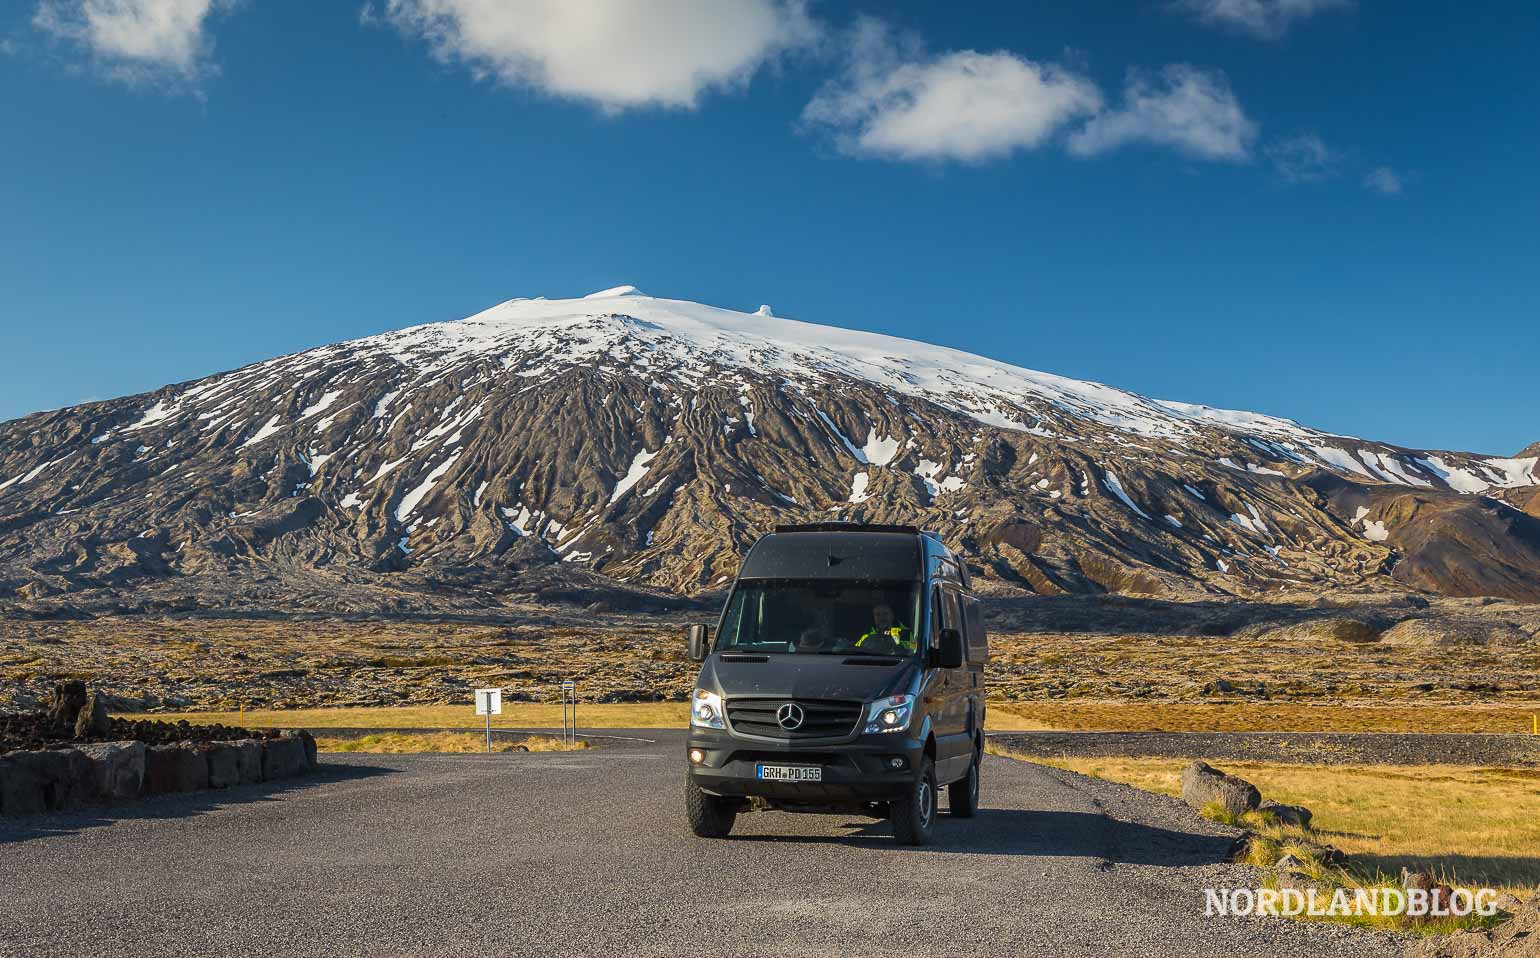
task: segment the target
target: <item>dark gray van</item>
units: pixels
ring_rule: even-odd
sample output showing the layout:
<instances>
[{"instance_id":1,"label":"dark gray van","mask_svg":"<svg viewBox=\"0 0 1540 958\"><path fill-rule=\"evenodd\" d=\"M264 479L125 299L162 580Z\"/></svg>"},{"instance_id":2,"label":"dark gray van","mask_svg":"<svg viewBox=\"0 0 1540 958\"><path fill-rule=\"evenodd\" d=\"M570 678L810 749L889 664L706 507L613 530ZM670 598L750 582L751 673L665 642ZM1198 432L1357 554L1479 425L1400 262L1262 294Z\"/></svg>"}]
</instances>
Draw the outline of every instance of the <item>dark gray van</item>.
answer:
<instances>
[{"instance_id":1,"label":"dark gray van","mask_svg":"<svg viewBox=\"0 0 1540 958\"><path fill-rule=\"evenodd\" d=\"M688 751L687 809L691 827L701 837L724 837L752 801L785 811L856 813L890 818L898 841L919 846L932 836L941 788L946 787L950 814L970 818L977 810L985 712L983 679L988 642L966 567L935 535L912 527L833 523L782 527L760 539L746 555L711 642L704 625L689 628L690 657L703 663L692 698Z\"/></svg>"}]
</instances>

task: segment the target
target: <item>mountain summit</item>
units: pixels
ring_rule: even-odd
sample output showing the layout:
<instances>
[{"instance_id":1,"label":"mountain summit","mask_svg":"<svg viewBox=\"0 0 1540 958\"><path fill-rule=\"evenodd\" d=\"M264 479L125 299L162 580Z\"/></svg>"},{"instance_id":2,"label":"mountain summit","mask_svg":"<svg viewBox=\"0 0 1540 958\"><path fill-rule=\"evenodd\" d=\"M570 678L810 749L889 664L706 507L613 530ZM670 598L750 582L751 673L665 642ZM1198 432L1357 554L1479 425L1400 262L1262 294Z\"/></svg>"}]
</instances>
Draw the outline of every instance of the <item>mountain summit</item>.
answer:
<instances>
[{"instance_id":1,"label":"mountain summit","mask_svg":"<svg viewBox=\"0 0 1540 958\"><path fill-rule=\"evenodd\" d=\"M1536 492L1536 455L1506 458L1409 449L1321 432L1286 419L1162 400L895 337L659 298L625 285L573 300L514 299L458 322L434 323L310 350L145 394L0 423L0 599L33 604L76 591L187 577L249 578L295 570L338 577L474 569L492 584L545 565L547 578L589 573L690 594L727 582L744 548L775 522L835 519L915 523L938 530L995 587L1036 591L1249 594L1308 586L1395 587L1540 600L1540 521L1518 508Z\"/></svg>"}]
</instances>

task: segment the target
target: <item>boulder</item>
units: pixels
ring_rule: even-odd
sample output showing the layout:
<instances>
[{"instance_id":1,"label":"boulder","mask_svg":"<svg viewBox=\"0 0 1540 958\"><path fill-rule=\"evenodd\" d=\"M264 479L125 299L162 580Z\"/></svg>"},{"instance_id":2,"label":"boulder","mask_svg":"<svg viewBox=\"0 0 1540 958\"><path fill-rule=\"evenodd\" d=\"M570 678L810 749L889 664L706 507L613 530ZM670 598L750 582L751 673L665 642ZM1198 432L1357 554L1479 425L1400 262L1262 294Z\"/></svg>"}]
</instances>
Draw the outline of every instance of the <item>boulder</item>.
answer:
<instances>
[{"instance_id":1,"label":"boulder","mask_svg":"<svg viewBox=\"0 0 1540 958\"><path fill-rule=\"evenodd\" d=\"M312 734L302 729L289 733L299 738L303 745L309 770L314 770L319 767L318 754L318 746Z\"/></svg>"},{"instance_id":2,"label":"boulder","mask_svg":"<svg viewBox=\"0 0 1540 958\"><path fill-rule=\"evenodd\" d=\"M287 735L263 741L263 776L265 780L271 781L303 774L309 769L309 762L307 758L303 741L298 736Z\"/></svg>"},{"instance_id":3,"label":"boulder","mask_svg":"<svg viewBox=\"0 0 1540 958\"><path fill-rule=\"evenodd\" d=\"M85 683L79 679L61 683L57 683L46 700L45 707L49 722L56 726L74 728L80 711L87 702L88 692Z\"/></svg>"},{"instance_id":4,"label":"boulder","mask_svg":"<svg viewBox=\"0 0 1540 958\"><path fill-rule=\"evenodd\" d=\"M1437 877L1427 872L1412 872L1402 868L1402 885L1409 893L1422 892L1428 896L1428 908L1434 910L1447 910L1450 906L1453 888L1439 881ZM1424 922L1437 921L1440 917L1430 914L1424 914L1419 916L1413 916L1413 920ZM1409 902L1408 909L1412 907Z\"/></svg>"},{"instance_id":5,"label":"boulder","mask_svg":"<svg viewBox=\"0 0 1540 958\"><path fill-rule=\"evenodd\" d=\"M1242 779L1224 773L1201 761L1195 761L1182 772L1182 800L1191 806L1200 810L1212 803L1218 803L1229 814L1237 816L1258 808L1262 797L1256 787Z\"/></svg>"},{"instance_id":6,"label":"boulder","mask_svg":"<svg viewBox=\"0 0 1540 958\"><path fill-rule=\"evenodd\" d=\"M118 801L136 798L141 794L146 767L146 746L141 742L112 742L77 746L78 750L91 761L95 798L102 801Z\"/></svg>"},{"instance_id":7,"label":"boulder","mask_svg":"<svg viewBox=\"0 0 1540 958\"><path fill-rule=\"evenodd\" d=\"M86 756L74 749L33 751L13 751L0 758L0 815L22 815L77 808L93 799L95 790L92 764Z\"/></svg>"},{"instance_id":8,"label":"boulder","mask_svg":"<svg viewBox=\"0 0 1540 958\"><path fill-rule=\"evenodd\" d=\"M245 785L263 782L263 750L261 742L251 739L244 739L230 744L237 754L239 784Z\"/></svg>"},{"instance_id":9,"label":"boulder","mask_svg":"<svg viewBox=\"0 0 1540 958\"><path fill-rule=\"evenodd\" d=\"M208 766L208 783L210 788L227 788L240 784L241 780L240 766L241 758L239 747L232 743L212 743L201 749Z\"/></svg>"},{"instance_id":10,"label":"boulder","mask_svg":"<svg viewBox=\"0 0 1540 958\"><path fill-rule=\"evenodd\" d=\"M188 792L207 788L209 783L209 766L202 753L190 743L179 743L168 746L153 746L148 749L144 787L144 793L148 795Z\"/></svg>"},{"instance_id":11,"label":"boulder","mask_svg":"<svg viewBox=\"0 0 1540 958\"><path fill-rule=\"evenodd\" d=\"M1282 804L1267 799L1259 804L1258 811L1270 814L1281 824L1303 828L1309 828L1313 816L1311 811L1303 806Z\"/></svg>"},{"instance_id":12,"label":"boulder","mask_svg":"<svg viewBox=\"0 0 1540 958\"><path fill-rule=\"evenodd\" d=\"M105 697L95 692L89 692L85 702L79 710L74 723L74 732L77 739L105 737L110 734L111 727L107 701Z\"/></svg>"}]
</instances>

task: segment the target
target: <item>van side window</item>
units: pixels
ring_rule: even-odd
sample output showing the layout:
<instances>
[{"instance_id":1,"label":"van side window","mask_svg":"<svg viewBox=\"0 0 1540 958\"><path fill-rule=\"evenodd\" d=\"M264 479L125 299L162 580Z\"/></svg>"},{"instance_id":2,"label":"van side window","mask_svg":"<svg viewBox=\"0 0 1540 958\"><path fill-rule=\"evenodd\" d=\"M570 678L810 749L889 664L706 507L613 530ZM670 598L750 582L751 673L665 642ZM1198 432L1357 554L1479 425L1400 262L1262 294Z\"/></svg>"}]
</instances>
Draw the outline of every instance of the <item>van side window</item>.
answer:
<instances>
[{"instance_id":1,"label":"van side window","mask_svg":"<svg viewBox=\"0 0 1540 958\"><path fill-rule=\"evenodd\" d=\"M944 612L945 604L942 591L939 586L933 588L931 599L931 613L930 648L940 648L940 632L945 626Z\"/></svg>"},{"instance_id":2,"label":"van side window","mask_svg":"<svg viewBox=\"0 0 1540 958\"><path fill-rule=\"evenodd\" d=\"M954 592L946 591L946 610L945 615L946 627L956 629L961 632L963 628L963 622L958 603L958 595Z\"/></svg>"},{"instance_id":3,"label":"van side window","mask_svg":"<svg viewBox=\"0 0 1540 958\"><path fill-rule=\"evenodd\" d=\"M962 600L966 623L965 636L969 662L982 665L988 658L988 649L987 634L984 627L981 604L975 596L964 596Z\"/></svg>"}]
</instances>

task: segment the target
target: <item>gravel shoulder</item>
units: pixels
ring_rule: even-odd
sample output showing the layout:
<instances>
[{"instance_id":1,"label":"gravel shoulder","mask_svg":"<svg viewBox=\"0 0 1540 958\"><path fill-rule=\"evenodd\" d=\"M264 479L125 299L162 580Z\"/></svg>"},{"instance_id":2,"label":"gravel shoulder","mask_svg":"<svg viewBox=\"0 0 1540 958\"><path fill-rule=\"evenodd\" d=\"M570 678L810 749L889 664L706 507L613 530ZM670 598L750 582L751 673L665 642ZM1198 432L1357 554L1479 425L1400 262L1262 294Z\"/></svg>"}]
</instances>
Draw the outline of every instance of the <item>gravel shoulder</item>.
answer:
<instances>
[{"instance_id":1,"label":"gravel shoulder","mask_svg":"<svg viewBox=\"0 0 1540 958\"><path fill-rule=\"evenodd\" d=\"M95 956L222 955L603 955L956 955L1394 955L1404 943L1391 936L1278 919L1205 918L1203 887L1255 885L1253 870L1220 862L1237 835L1168 798L1020 761L990 756L985 763L985 807L975 820L940 822L936 844L923 850L896 847L887 824L849 816L744 815L730 840L708 842L690 837L681 811L681 732L649 729L593 752L480 755L328 755L317 778L274 790L255 785L216 796L165 797L136 808L0 823L1 956L90 953Z\"/></svg>"},{"instance_id":2,"label":"gravel shoulder","mask_svg":"<svg viewBox=\"0 0 1540 958\"><path fill-rule=\"evenodd\" d=\"M1540 737L1515 735L1447 734L1163 732L1001 732L988 735L995 745L1019 754L1059 758L1121 757L1196 758L1215 761L1297 762L1316 765L1417 765L1440 764L1509 767L1540 767Z\"/></svg>"}]
</instances>

